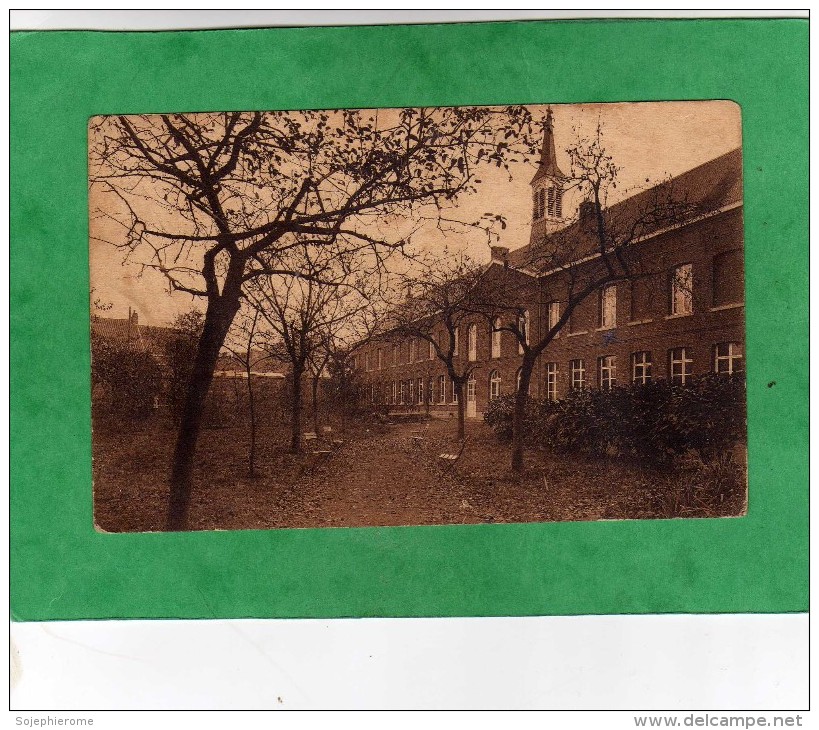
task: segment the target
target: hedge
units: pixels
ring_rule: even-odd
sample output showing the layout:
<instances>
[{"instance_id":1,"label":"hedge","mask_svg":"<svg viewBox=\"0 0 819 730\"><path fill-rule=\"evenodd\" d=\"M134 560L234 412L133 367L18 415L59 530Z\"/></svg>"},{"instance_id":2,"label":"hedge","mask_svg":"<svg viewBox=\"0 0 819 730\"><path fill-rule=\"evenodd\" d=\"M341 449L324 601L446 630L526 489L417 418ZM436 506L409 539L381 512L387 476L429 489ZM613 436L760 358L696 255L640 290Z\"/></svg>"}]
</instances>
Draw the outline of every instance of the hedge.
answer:
<instances>
[{"instance_id":1,"label":"hedge","mask_svg":"<svg viewBox=\"0 0 819 730\"><path fill-rule=\"evenodd\" d=\"M525 445L602 455L632 455L651 462L663 462L688 452L694 451L709 460L746 440L745 382L743 373L730 376L710 374L693 377L686 385L673 384L665 380L615 387L610 390L572 390L564 400L546 401L527 399L524 432ZM510 440L512 435L512 417L515 395L508 395L491 401L484 418L501 440Z\"/></svg>"}]
</instances>

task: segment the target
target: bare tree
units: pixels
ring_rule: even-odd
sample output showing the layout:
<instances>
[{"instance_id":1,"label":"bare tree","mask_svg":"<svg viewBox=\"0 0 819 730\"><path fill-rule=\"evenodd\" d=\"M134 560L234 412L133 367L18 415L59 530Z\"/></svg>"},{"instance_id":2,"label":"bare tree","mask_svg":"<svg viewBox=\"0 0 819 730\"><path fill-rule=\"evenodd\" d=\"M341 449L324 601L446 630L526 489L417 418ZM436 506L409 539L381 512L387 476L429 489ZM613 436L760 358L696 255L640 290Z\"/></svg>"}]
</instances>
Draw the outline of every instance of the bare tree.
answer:
<instances>
[{"instance_id":1,"label":"bare tree","mask_svg":"<svg viewBox=\"0 0 819 730\"><path fill-rule=\"evenodd\" d=\"M370 111L215 113L93 118L90 127L90 177L94 230L120 231L99 236L120 248L125 258L164 275L171 289L207 300L204 324L195 357L174 454L167 522L168 530L186 527L196 447L202 423L203 408L219 354L248 285L261 277L310 275L283 265L285 254L308 238L312 244L336 253L367 249L377 258L385 251L404 247L403 239L382 232L381 224L389 218L418 215L424 207L437 216L475 188L476 174L482 162L504 167L532 151L532 115L523 107L491 108L459 108Z\"/></svg>"},{"instance_id":2,"label":"bare tree","mask_svg":"<svg viewBox=\"0 0 819 730\"><path fill-rule=\"evenodd\" d=\"M311 375L315 411L319 379L330 356L327 344L331 332L349 327L348 320L364 307L374 280L367 269L364 259L372 259L360 254L343 255L306 243L286 254L288 265L304 273L298 276L268 276L256 279L248 288L248 298L273 336L268 339L268 350L274 349L289 366L292 383L290 393L291 451L300 452L302 437L303 385L305 376ZM318 422L314 414L314 425Z\"/></svg>"},{"instance_id":3,"label":"bare tree","mask_svg":"<svg viewBox=\"0 0 819 730\"><path fill-rule=\"evenodd\" d=\"M259 348L259 327L260 313L257 308L245 305L235 319L227 337L224 349L228 351L232 357L243 369L248 401L248 415L250 431L250 441L248 455L248 473L251 478L255 476L255 465L257 434L257 425L253 376L255 367L272 358L270 354L263 353Z\"/></svg>"},{"instance_id":4,"label":"bare tree","mask_svg":"<svg viewBox=\"0 0 819 730\"><path fill-rule=\"evenodd\" d=\"M506 322L494 329L511 332L518 342L521 355L521 367L514 405L511 466L514 471L522 471L524 466L523 434L525 410L533 372L537 362L548 346L579 310L594 302L605 309L605 301L598 299L608 285L629 281L648 274L639 243L648 235L680 224L697 213L697 207L688 201L685 191L676 190L670 182L656 186L617 205L607 206L608 195L617 183L618 168L602 144L600 127L594 137L580 140L567 150L571 165L570 172L563 181L565 190L573 190L582 201L575 220L530 246L527 257L517 266L521 271L538 272L534 278L529 275L504 289L504 295L499 297L497 288L492 288L490 297L485 299L486 310L494 318L507 312ZM529 325L521 303L526 300L536 278L540 301L558 303L558 309L540 318L545 324L535 333Z\"/></svg>"}]
</instances>

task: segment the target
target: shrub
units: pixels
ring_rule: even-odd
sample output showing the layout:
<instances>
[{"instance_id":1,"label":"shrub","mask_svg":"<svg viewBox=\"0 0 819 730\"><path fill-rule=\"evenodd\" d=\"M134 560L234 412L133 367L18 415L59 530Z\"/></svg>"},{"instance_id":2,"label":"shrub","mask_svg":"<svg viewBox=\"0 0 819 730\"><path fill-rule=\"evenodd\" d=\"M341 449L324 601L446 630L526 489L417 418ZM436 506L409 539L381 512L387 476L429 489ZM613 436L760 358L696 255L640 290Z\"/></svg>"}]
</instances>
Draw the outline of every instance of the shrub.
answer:
<instances>
[{"instance_id":1,"label":"shrub","mask_svg":"<svg viewBox=\"0 0 819 730\"><path fill-rule=\"evenodd\" d=\"M187 391L198 347L198 344L204 324L204 315L195 309L176 317L172 325L173 335L167 338L164 344L165 361L169 370L167 396L169 408L174 419L178 421L181 417L187 395Z\"/></svg>"},{"instance_id":2,"label":"shrub","mask_svg":"<svg viewBox=\"0 0 819 730\"><path fill-rule=\"evenodd\" d=\"M111 412L118 416L133 419L144 419L154 412L155 403L161 388L162 369L155 358L149 353L136 350L99 336L92 335L92 384L104 388L108 395L107 399Z\"/></svg>"},{"instance_id":3,"label":"shrub","mask_svg":"<svg viewBox=\"0 0 819 730\"><path fill-rule=\"evenodd\" d=\"M714 458L745 438L745 384L743 375L723 376L709 374L696 377L683 386L664 381L616 387L608 391L596 390L570 391L565 399L551 402L528 399L524 427L526 444L531 447L543 446L600 455L631 455L650 463L660 464L692 450L708 459ZM490 402L484 418L501 440L510 440L512 433L513 394Z\"/></svg>"}]
</instances>

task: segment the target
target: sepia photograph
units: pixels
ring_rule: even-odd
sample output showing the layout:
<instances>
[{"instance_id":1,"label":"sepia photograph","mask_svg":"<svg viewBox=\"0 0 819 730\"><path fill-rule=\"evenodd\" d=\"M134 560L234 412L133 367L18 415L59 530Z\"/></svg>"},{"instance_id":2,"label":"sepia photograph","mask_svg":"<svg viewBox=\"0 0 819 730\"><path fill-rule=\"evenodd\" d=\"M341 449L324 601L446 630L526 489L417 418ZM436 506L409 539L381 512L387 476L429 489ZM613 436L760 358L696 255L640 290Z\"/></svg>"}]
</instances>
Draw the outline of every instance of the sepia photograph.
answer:
<instances>
[{"instance_id":1,"label":"sepia photograph","mask_svg":"<svg viewBox=\"0 0 819 730\"><path fill-rule=\"evenodd\" d=\"M102 532L394 526L740 517L748 511L741 108L731 100L498 106L184 113L92 117L88 128L91 391L94 524Z\"/></svg>"}]
</instances>

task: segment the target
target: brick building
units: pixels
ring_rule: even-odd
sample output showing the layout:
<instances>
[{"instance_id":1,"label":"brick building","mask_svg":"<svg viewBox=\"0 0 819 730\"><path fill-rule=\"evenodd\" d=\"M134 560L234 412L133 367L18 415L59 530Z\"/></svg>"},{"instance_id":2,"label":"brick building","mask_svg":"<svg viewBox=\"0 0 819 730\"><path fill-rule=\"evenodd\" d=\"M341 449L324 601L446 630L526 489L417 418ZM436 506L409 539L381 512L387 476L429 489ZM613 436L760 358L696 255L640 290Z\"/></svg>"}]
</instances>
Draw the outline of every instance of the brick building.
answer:
<instances>
[{"instance_id":1,"label":"brick building","mask_svg":"<svg viewBox=\"0 0 819 730\"><path fill-rule=\"evenodd\" d=\"M744 370L744 297L741 152L738 148L662 184L613 205L606 213L625 218L659 190L670 186L691 203L693 212L673 225L649 230L634 245L640 256L640 275L608 286L585 299L540 357L529 391L533 397L560 399L572 388L608 388L616 384L664 379L682 383L693 374ZM558 165L549 112L538 169L532 180L533 216L529 243L514 250L495 246L484 276L506 278L520 300L522 323L537 338L559 319L566 297L564 276L543 264L537 252L551 239L583 241L586 210L568 212L562 185L565 178ZM410 338L397 340L386 335L356 350L352 364L362 385L362 398L397 411L423 411L444 416L457 409L454 390L444 367L427 341ZM467 389L467 418L480 416L491 399L516 391L522 355L515 334L496 330L485 317L477 316L458 327L458 357L475 364Z\"/></svg>"}]
</instances>

